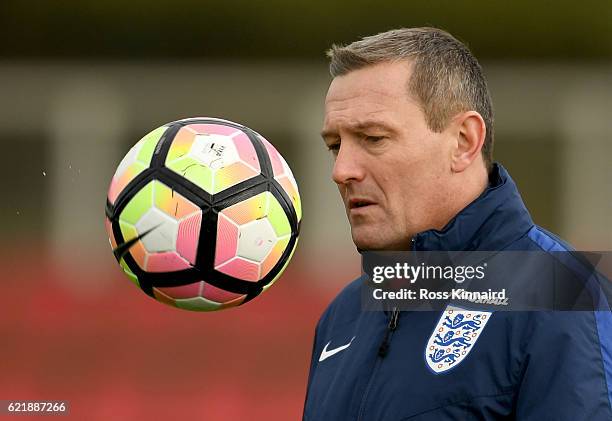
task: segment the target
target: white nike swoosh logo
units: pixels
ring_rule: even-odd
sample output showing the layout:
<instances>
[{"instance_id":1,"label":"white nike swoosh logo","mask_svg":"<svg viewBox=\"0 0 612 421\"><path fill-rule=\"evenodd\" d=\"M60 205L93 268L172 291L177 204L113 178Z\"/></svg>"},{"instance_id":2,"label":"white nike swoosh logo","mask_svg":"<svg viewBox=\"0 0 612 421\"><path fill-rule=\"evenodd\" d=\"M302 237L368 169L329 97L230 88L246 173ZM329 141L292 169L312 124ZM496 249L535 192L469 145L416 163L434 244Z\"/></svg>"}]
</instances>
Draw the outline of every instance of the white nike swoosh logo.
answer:
<instances>
[{"instance_id":1,"label":"white nike swoosh logo","mask_svg":"<svg viewBox=\"0 0 612 421\"><path fill-rule=\"evenodd\" d=\"M339 352L340 352L346 349L350 346L352 342L355 338L355 335L348 344L338 347L328 351L327 349L331 342L332 341L328 342L322 351L320 356L319 358L319 362L323 361Z\"/></svg>"}]
</instances>

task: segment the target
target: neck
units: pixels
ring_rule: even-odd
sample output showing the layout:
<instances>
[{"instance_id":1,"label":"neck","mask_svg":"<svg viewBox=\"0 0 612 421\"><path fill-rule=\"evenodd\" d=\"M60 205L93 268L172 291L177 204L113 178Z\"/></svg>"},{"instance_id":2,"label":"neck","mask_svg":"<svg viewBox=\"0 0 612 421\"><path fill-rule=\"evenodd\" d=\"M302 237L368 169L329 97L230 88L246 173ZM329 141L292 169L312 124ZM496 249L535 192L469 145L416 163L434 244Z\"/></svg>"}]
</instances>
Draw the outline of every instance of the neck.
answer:
<instances>
[{"instance_id":1,"label":"neck","mask_svg":"<svg viewBox=\"0 0 612 421\"><path fill-rule=\"evenodd\" d=\"M439 220L435 222L433 229L441 230L460 212L479 197L484 192L488 185L488 174L486 168L484 165L475 165L460 173L454 173L449 184L448 200L445 207L445 211L441 212Z\"/></svg>"}]
</instances>

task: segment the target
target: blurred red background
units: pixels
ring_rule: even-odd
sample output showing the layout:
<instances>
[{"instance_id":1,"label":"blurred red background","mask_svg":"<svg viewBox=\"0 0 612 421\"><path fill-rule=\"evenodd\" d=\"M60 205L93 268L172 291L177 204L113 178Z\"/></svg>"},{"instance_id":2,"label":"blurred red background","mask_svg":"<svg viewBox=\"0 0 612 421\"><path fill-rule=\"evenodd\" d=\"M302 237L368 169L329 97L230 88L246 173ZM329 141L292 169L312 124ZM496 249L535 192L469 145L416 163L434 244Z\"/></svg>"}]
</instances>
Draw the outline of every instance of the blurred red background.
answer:
<instances>
[{"instance_id":1,"label":"blurred red background","mask_svg":"<svg viewBox=\"0 0 612 421\"><path fill-rule=\"evenodd\" d=\"M241 307L213 313L198 313L175 309L155 301L140 291L116 269L110 287L93 295L62 287L62 270L44 256L38 256L36 265L26 258L33 251L32 243L1 251L0 265L3 269L3 315L0 320L2 375L0 379L0 395L3 399L22 400L68 400L70 407L70 418L84 420L185 419L230 420L287 420L300 418L305 391L314 329L318 317L337 289L329 288L326 294L308 287L308 280L298 261L293 263L275 286L258 298ZM83 275L96 281L96 272Z\"/></svg>"}]
</instances>

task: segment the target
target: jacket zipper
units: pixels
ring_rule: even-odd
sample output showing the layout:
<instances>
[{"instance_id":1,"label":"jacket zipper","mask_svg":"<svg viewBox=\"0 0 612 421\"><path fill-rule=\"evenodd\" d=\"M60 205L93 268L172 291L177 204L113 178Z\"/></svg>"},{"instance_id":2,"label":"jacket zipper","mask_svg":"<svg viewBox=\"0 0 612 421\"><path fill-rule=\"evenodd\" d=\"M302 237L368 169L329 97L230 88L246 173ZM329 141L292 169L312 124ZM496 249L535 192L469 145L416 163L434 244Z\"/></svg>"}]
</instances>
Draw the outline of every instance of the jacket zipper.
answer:
<instances>
[{"instance_id":1,"label":"jacket zipper","mask_svg":"<svg viewBox=\"0 0 612 421\"><path fill-rule=\"evenodd\" d=\"M367 399L375 378L383 359L387 354L392 334L398 326L398 320L400 311L395 307L394 307L389 320L383 341L380 346L378 352L375 365L365 390L358 414L358 421L362 420L364 415Z\"/></svg>"},{"instance_id":2,"label":"jacket zipper","mask_svg":"<svg viewBox=\"0 0 612 421\"><path fill-rule=\"evenodd\" d=\"M399 316L400 312L397 307L394 307L391 314L383 340L378 350L378 354L375 365L365 390L359 410L357 420L360 421L363 419L366 404L369 393L372 387L373 382L382 361L387 354L390 346L390 341L392 336L398 325ZM416 251L416 242L413 236L411 240L411 249L414 254Z\"/></svg>"},{"instance_id":3,"label":"jacket zipper","mask_svg":"<svg viewBox=\"0 0 612 421\"><path fill-rule=\"evenodd\" d=\"M395 306L392 311L385 335L381 344L378 351L378 355L383 358L387 355L390 344L390 340L393 333L397 327L398 323L399 311Z\"/></svg>"}]
</instances>

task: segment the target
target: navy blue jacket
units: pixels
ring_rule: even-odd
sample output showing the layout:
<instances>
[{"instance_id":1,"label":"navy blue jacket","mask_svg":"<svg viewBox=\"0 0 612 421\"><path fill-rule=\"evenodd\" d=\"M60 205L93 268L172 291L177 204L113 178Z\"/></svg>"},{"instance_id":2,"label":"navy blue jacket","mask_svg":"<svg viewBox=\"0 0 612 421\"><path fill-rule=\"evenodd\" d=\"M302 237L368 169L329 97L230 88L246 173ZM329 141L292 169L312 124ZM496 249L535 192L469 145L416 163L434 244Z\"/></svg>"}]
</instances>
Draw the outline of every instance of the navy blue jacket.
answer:
<instances>
[{"instance_id":1,"label":"navy blue jacket","mask_svg":"<svg viewBox=\"0 0 612 421\"><path fill-rule=\"evenodd\" d=\"M494 312L467 356L451 370L436 373L428 367L424 355L432 331L441 319L441 312L401 311L396 320L391 320L392 312L362 311L360 298L361 278L346 286L326 310L316 328L304 413L304 420L489 420L496 419L543 420L612 420L612 314L608 311L553 312ZM442 231L430 230L414 236L414 247L418 250L568 250L568 245L534 224L512 180L504 168L495 163L488 187L482 195L457 215ZM379 352L383 341L387 344L386 352ZM397 325L393 331L389 329L389 323Z\"/></svg>"}]
</instances>

